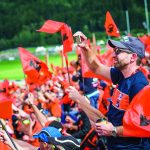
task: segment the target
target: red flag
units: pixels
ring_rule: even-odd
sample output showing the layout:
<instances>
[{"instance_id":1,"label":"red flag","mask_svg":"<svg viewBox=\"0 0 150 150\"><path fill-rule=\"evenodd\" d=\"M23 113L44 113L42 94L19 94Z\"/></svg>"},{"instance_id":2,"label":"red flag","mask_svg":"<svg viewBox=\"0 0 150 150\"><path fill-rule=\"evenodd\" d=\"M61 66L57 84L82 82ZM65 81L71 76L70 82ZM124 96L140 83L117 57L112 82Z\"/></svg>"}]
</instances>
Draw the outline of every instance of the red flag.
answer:
<instances>
[{"instance_id":1,"label":"red flag","mask_svg":"<svg viewBox=\"0 0 150 150\"><path fill-rule=\"evenodd\" d=\"M42 27L38 30L36 30L40 32L44 32L48 33L53 34L60 31L61 29L64 24L63 22L59 22L51 20L47 20Z\"/></svg>"},{"instance_id":2,"label":"red flag","mask_svg":"<svg viewBox=\"0 0 150 150\"><path fill-rule=\"evenodd\" d=\"M60 54L61 62L61 66L63 69L64 65L64 57L63 52L64 51L60 50Z\"/></svg>"},{"instance_id":3,"label":"red flag","mask_svg":"<svg viewBox=\"0 0 150 150\"><path fill-rule=\"evenodd\" d=\"M12 150L12 148L11 148L6 144L1 141L0 142L0 149L3 150Z\"/></svg>"},{"instance_id":4,"label":"red flag","mask_svg":"<svg viewBox=\"0 0 150 150\"><path fill-rule=\"evenodd\" d=\"M103 54L98 54L97 57L100 61L101 63L107 66L111 67L113 64L113 56L112 58L113 49L109 49Z\"/></svg>"},{"instance_id":5,"label":"red flag","mask_svg":"<svg viewBox=\"0 0 150 150\"><path fill-rule=\"evenodd\" d=\"M84 59L84 57L81 51L81 55L82 67L82 76L86 78L97 78L108 82L111 83L111 80L108 79L100 75L98 75L92 72L87 65ZM78 50L79 52L79 47Z\"/></svg>"},{"instance_id":6,"label":"red flag","mask_svg":"<svg viewBox=\"0 0 150 150\"><path fill-rule=\"evenodd\" d=\"M51 74L48 70L48 68L46 64L37 58L35 56L25 49L21 47L19 47L20 58L21 58L23 69L24 72L27 76L27 82L28 84L32 83L40 85L44 83L49 79L51 78Z\"/></svg>"},{"instance_id":7,"label":"red flag","mask_svg":"<svg viewBox=\"0 0 150 150\"><path fill-rule=\"evenodd\" d=\"M149 85L143 88L133 99L127 110L124 115L123 120L123 132L124 136L142 137L150 137L150 103L149 99L150 95L150 87Z\"/></svg>"},{"instance_id":8,"label":"red flag","mask_svg":"<svg viewBox=\"0 0 150 150\"><path fill-rule=\"evenodd\" d=\"M62 99L61 98L60 104L70 104L72 101L69 97L67 93Z\"/></svg>"},{"instance_id":9,"label":"red flag","mask_svg":"<svg viewBox=\"0 0 150 150\"><path fill-rule=\"evenodd\" d=\"M104 24L106 31L107 35L112 36L119 37L120 35L119 31L111 15L109 11L107 11L106 15L105 26Z\"/></svg>"},{"instance_id":10,"label":"red flag","mask_svg":"<svg viewBox=\"0 0 150 150\"><path fill-rule=\"evenodd\" d=\"M143 42L145 46L145 51L149 53L150 53L150 36L149 35L145 35L141 37L137 37L142 41L140 42Z\"/></svg>"},{"instance_id":11,"label":"red flag","mask_svg":"<svg viewBox=\"0 0 150 150\"><path fill-rule=\"evenodd\" d=\"M1 92L0 93L0 118L6 119L11 118L12 114L12 105L13 99L10 97L5 94L7 93Z\"/></svg>"},{"instance_id":12,"label":"red flag","mask_svg":"<svg viewBox=\"0 0 150 150\"><path fill-rule=\"evenodd\" d=\"M64 53L72 51L73 42L73 38L71 28L66 25L65 23L61 22L59 22L51 20L47 20L42 27L38 30L36 30L40 32L44 32L48 33L53 34L57 32L61 32L63 44L63 51Z\"/></svg>"},{"instance_id":13,"label":"red flag","mask_svg":"<svg viewBox=\"0 0 150 150\"><path fill-rule=\"evenodd\" d=\"M9 94L9 81L8 80L4 80L4 81L0 83L0 92L5 92L8 96Z\"/></svg>"},{"instance_id":14,"label":"red flag","mask_svg":"<svg viewBox=\"0 0 150 150\"><path fill-rule=\"evenodd\" d=\"M141 37L140 36L138 37L141 41L143 43L147 46L148 45L150 45L150 36L149 35L145 35Z\"/></svg>"},{"instance_id":15,"label":"red flag","mask_svg":"<svg viewBox=\"0 0 150 150\"><path fill-rule=\"evenodd\" d=\"M63 53L66 53L72 51L73 43L74 42L73 39L71 28L65 24L65 25L62 26L61 31L62 38L63 42Z\"/></svg>"}]
</instances>

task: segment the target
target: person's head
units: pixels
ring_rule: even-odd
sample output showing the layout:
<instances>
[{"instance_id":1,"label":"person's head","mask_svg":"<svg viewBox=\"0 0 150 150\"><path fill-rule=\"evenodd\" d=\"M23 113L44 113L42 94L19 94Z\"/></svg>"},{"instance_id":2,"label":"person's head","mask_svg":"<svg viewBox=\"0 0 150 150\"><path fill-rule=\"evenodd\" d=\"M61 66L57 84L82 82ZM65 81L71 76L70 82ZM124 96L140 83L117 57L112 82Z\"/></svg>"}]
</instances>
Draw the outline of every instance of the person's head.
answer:
<instances>
[{"instance_id":1,"label":"person's head","mask_svg":"<svg viewBox=\"0 0 150 150\"><path fill-rule=\"evenodd\" d=\"M127 66L131 64L133 64L137 65L137 62L141 59L145 57L145 50L144 45L138 38L130 36L128 36L124 37L121 41L109 40L108 41L109 46L111 46L114 50L113 59L114 57L114 65L116 68L123 69Z\"/></svg>"},{"instance_id":2,"label":"person's head","mask_svg":"<svg viewBox=\"0 0 150 150\"><path fill-rule=\"evenodd\" d=\"M49 143L49 138L51 137L55 138L55 137L57 138L62 136L62 135L57 128L53 127L44 127L40 132L33 135L33 138L38 138L40 143L40 150L52 150L56 149L55 150L57 149L55 145L51 143Z\"/></svg>"}]
</instances>

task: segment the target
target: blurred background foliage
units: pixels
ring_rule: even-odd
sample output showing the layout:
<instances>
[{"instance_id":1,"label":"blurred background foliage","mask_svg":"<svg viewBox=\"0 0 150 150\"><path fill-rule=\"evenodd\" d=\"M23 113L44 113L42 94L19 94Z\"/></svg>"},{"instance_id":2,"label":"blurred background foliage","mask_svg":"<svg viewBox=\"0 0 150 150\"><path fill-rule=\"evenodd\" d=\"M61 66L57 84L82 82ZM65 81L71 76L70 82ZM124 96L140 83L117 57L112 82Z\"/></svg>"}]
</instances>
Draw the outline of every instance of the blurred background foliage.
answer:
<instances>
[{"instance_id":1,"label":"blurred background foliage","mask_svg":"<svg viewBox=\"0 0 150 150\"><path fill-rule=\"evenodd\" d=\"M145 16L144 4L144 0L76 0L17 0L1 0L0 3L0 51L11 48L15 48L19 46L25 46L23 47L44 45L57 44L61 44L61 37L59 33L52 35L41 33L36 32L43 24L47 20L49 19L53 20L67 23L72 29L73 33L79 30L83 31L89 38L93 35L90 33L95 33L98 39L106 38L107 36L105 32L104 26L106 10L107 11L109 10L122 35L126 33L126 21L125 10L128 10L129 14L130 26L131 30L131 34L146 33L146 29L144 28ZM149 0L148 1L148 10L150 10L150 4Z\"/></svg>"}]
</instances>

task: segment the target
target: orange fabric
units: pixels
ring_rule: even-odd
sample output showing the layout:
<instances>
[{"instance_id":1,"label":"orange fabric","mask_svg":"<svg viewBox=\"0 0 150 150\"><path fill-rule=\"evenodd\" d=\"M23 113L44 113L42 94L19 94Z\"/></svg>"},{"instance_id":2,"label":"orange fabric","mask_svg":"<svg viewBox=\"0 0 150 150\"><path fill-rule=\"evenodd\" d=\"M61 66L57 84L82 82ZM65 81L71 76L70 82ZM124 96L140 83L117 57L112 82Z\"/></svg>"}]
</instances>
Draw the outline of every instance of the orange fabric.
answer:
<instances>
[{"instance_id":1,"label":"orange fabric","mask_svg":"<svg viewBox=\"0 0 150 150\"><path fill-rule=\"evenodd\" d=\"M0 93L0 118L6 119L11 118L12 114L12 100L3 93Z\"/></svg>"},{"instance_id":2,"label":"orange fabric","mask_svg":"<svg viewBox=\"0 0 150 150\"><path fill-rule=\"evenodd\" d=\"M130 104L127 110L124 115L123 120L123 135L126 136L143 137L150 137L150 99L149 101L150 95L150 87L149 85L143 88L133 99Z\"/></svg>"},{"instance_id":3,"label":"orange fabric","mask_svg":"<svg viewBox=\"0 0 150 150\"><path fill-rule=\"evenodd\" d=\"M65 24L63 22L59 22L51 20L47 20L47 22L46 20L42 27L38 30L37 31L41 32L45 32L51 34L53 34L60 31L61 27Z\"/></svg>"},{"instance_id":4,"label":"orange fabric","mask_svg":"<svg viewBox=\"0 0 150 150\"><path fill-rule=\"evenodd\" d=\"M11 150L11 148L7 145L0 141L0 150Z\"/></svg>"},{"instance_id":5,"label":"orange fabric","mask_svg":"<svg viewBox=\"0 0 150 150\"><path fill-rule=\"evenodd\" d=\"M137 37L147 46L148 45L150 45L150 36L149 35L145 35L141 37Z\"/></svg>"},{"instance_id":6,"label":"orange fabric","mask_svg":"<svg viewBox=\"0 0 150 150\"><path fill-rule=\"evenodd\" d=\"M109 103L108 98L112 97L110 95L110 87L107 85L104 90L104 91L100 89L100 94L99 103L99 107L98 107L101 113L103 113L105 115L108 111L108 109Z\"/></svg>"},{"instance_id":7,"label":"orange fabric","mask_svg":"<svg viewBox=\"0 0 150 150\"><path fill-rule=\"evenodd\" d=\"M111 48L110 50L110 48L103 54L98 54L97 57L102 64L106 65L111 67L113 64L113 56L112 58L113 54L113 49Z\"/></svg>"},{"instance_id":8,"label":"orange fabric","mask_svg":"<svg viewBox=\"0 0 150 150\"><path fill-rule=\"evenodd\" d=\"M82 76L86 78L87 76L87 78L92 77L97 78L108 82L112 82L111 81L103 76L95 74L90 70L85 62L83 54L81 53L82 67Z\"/></svg>"},{"instance_id":9,"label":"orange fabric","mask_svg":"<svg viewBox=\"0 0 150 150\"><path fill-rule=\"evenodd\" d=\"M113 105L119 109L126 110L128 108L129 104L129 96L121 92L116 88L114 91L112 98L112 101Z\"/></svg>"},{"instance_id":10,"label":"orange fabric","mask_svg":"<svg viewBox=\"0 0 150 150\"><path fill-rule=\"evenodd\" d=\"M150 45L147 45L146 50L146 52L150 53Z\"/></svg>"},{"instance_id":11,"label":"orange fabric","mask_svg":"<svg viewBox=\"0 0 150 150\"><path fill-rule=\"evenodd\" d=\"M7 94L9 95L9 81L8 80L4 80L4 81L0 83L0 89L3 93L3 91Z\"/></svg>"},{"instance_id":12,"label":"orange fabric","mask_svg":"<svg viewBox=\"0 0 150 150\"><path fill-rule=\"evenodd\" d=\"M40 123L36 121L36 123L33 129L32 134L32 135L36 133L41 131L42 127ZM34 146L39 147L40 143L39 145L39 140L38 139L34 139L31 141L28 142Z\"/></svg>"},{"instance_id":13,"label":"orange fabric","mask_svg":"<svg viewBox=\"0 0 150 150\"><path fill-rule=\"evenodd\" d=\"M61 106L59 103L59 100L57 99L55 99L54 102L49 102L51 103L45 104L47 105L47 109L49 109L49 110L54 117L61 117L61 111L62 113Z\"/></svg>"},{"instance_id":14,"label":"orange fabric","mask_svg":"<svg viewBox=\"0 0 150 150\"><path fill-rule=\"evenodd\" d=\"M120 34L118 29L109 11L107 11L106 15L105 26L104 24L106 31L107 35L111 36L120 37Z\"/></svg>"},{"instance_id":15,"label":"orange fabric","mask_svg":"<svg viewBox=\"0 0 150 150\"><path fill-rule=\"evenodd\" d=\"M49 79L50 79L52 74L50 73L52 72L49 72L47 65L43 62L37 58L35 56L25 49L21 47L17 48L19 49L20 57L22 64L24 73L27 75L27 79L26 80L28 84L35 83L33 84L40 85L44 83Z\"/></svg>"},{"instance_id":16,"label":"orange fabric","mask_svg":"<svg viewBox=\"0 0 150 150\"><path fill-rule=\"evenodd\" d=\"M69 104L73 101L68 97L68 94L67 94L61 99L60 104Z\"/></svg>"},{"instance_id":17,"label":"orange fabric","mask_svg":"<svg viewBox=\"0 0 150 150\"><path fill-rule=\"evenodd\" d=\"M70 27L66 24L64 24L61 28L61 33L63 44L63 54L68 53L66 52L71 52L73 47L73 44L74 40L73 39L71 27Z\"/></svg>"}]
</instances>

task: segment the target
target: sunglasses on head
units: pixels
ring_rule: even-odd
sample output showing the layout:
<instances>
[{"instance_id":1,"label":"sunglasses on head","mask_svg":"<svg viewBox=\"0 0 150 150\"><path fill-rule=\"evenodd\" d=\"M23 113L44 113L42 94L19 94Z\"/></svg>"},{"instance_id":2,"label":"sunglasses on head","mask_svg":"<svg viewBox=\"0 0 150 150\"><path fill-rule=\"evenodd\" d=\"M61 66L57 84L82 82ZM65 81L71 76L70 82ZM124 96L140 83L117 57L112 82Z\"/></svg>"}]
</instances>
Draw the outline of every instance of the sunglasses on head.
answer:
<instances>
[{"instance_id":1,"label":"sunglasses on head","mask_svg":"<svg viewBox=\"0 0 150 150\"><path fill-rule=\"evenodd\" d=\"M130 50L121 48L115 48L114 51L116 55L118 55L123 52L130 54L132 54L132 52Z\"/></svg>"}]
</instances>

